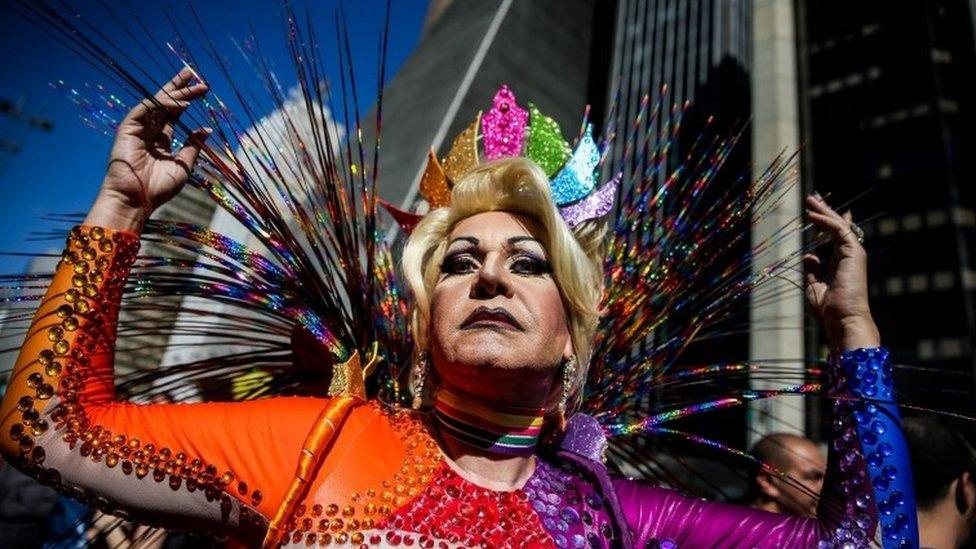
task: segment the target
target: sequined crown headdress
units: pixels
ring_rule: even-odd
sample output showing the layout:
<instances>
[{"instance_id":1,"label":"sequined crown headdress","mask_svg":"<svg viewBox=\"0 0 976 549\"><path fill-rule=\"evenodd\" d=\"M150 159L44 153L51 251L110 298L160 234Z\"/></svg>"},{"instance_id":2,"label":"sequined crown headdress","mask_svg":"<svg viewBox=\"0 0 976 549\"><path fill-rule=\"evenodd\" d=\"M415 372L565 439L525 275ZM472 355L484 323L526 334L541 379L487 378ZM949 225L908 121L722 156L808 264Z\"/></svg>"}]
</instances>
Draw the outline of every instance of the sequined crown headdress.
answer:
<instances>
[{"instance_id":1,"label":"sequined crown headdress","mask_svg":"<svg viewBox=\"0 0 976 549\"><path fill-rule=\"evenodd\" d=\"M419 185L420 194L432 209L449 206L452 186L481 163L507 157L526 157L537 163L550 179L552 197L566 223L573 229L585 221L605 216L611 209L620 179L620 174L597 187L602 153L593 137L591 124L586 123L574 151L563 137L557 122L530 103L527 110L518 105L514 93L503 84L494 96L490 110L482 116L480 111L471 124L454 139L451 149L441 163L432 149L428 154L427 164ZM389 203L382 203L406 232L410 232L423 215L397 209Z\"/></svg>"}]
</instances>

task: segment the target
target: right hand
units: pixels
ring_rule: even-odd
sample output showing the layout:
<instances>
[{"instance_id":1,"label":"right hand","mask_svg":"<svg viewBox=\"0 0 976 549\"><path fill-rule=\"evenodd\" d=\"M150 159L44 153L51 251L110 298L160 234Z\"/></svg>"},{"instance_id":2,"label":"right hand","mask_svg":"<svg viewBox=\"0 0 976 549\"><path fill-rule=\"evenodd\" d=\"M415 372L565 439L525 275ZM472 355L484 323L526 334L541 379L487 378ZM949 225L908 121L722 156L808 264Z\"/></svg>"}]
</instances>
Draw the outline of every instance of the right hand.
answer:
<instances>
[{"instance_id":1,"label":"right hand","mask_svg":"<svg viewBox=\"0 0 976 549\"><path fill-rule=\"evenodd\" d=\"M210 128L198 128L189 135L184 146L174 154L171 149L175 123L192 101L203 96L209 89L205 83L196 81L193 71L188 68L181 71L150 99L143 100L129 112L119 125L110 156L108 169L98 196L84 223L139 233L153 211L176 195L188 179L204 141L211 133Z\"/></svg>"}]
</instances>

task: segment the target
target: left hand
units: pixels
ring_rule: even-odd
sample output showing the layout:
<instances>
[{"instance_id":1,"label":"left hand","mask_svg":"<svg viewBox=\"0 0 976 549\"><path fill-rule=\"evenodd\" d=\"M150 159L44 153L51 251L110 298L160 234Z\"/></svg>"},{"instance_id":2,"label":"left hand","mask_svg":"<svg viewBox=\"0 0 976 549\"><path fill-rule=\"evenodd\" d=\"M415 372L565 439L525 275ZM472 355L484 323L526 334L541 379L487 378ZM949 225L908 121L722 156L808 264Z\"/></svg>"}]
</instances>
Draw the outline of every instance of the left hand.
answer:
<instances>
[{"instance_id":1,"label":"left hand","mask_svg":"<svg viewBox=\"0 0 976 549\"><path fill-rule=\"evenodd\" d=\"M808 196L806 200L807 214L814 226L829 233L833 242L833 249L829 264L824 265L819 257L813 254L804 254L804 261L806 284L805 292L808 301L823 322L832 351L837 352L860 348L880 347L880 336L871 314L868 302L867 273L867 254L851 227L852 221L850 212L841 215L828 206L819 196Z\"/></svg>"}]
</instances>

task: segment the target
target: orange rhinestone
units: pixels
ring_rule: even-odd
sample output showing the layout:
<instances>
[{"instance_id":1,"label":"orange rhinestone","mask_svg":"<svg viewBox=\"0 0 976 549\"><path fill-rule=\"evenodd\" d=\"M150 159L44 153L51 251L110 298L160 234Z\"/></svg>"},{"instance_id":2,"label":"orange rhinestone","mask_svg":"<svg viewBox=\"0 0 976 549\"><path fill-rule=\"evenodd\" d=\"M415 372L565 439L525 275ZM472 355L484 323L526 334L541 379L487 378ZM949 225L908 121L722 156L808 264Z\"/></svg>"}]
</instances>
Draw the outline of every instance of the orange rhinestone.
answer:
<instances>
[{"instance_id":1,"label":"orange rhinestone","mask_svg":"<svg viewBox=\"0 0 976 549\"><path fill-rule=\"evenodd\" d=\"M30 374L27 378L27 384L29 388L35 389L42 383L43 379L40 373L36 372Z\"/></svg>"},{"instance_id":2,"label":"orange rhinestone","mask_svg":"<svg viewBox=\"0 0 976 549\"><path fill-rule=\"evenodd\" d=\"M25 435L20 438L19 442L19 446L22 452L29 452L34 446L34 440L29 436Z\"/></svg>"},{"instance_id":3,"label":"orange rhinestone","mask_svg":"<svg viewBox=\"0 0 976 549\"><path fill-rule=\"evenodd\" d=\"M70 347L69 343L65 340L61 340L54 344L54 350L57 355L66 355L70 351Z\"/></svg>"},{"instance_id":4,"label":"orange rhinestone","mask_svg":"<svg viewBox=\"0 0 976 549\"><path fill-rule=\"evenodd\" d=\"M79 325L77 318L73 317L68 317L63 320L62 325L63 328L68 331L75 331L78 329Z\"/></svg>"},{"instance_id":5,"label":"orange rhinestone","mask_svg":"<svg viewBox=\"0 0 976 549\"><path fill-rule=\"evenodd\" d=\"M49 350L44 350L39 353L38 360L39 363L45 366L50 364L54 361L55 357L54 353Z\"/></svg>"},{"instance_id":6,"label":"orange rhinestone","mask_svg":"<svg viewBox=\"0 0 976 549\"><path fill-rule=\"evenodd\" d=\"M48 428L48 421L41 419L35 422L31 427L31 431L35 436L39 436L46 432Z\"/></svg>"}]
</instances>

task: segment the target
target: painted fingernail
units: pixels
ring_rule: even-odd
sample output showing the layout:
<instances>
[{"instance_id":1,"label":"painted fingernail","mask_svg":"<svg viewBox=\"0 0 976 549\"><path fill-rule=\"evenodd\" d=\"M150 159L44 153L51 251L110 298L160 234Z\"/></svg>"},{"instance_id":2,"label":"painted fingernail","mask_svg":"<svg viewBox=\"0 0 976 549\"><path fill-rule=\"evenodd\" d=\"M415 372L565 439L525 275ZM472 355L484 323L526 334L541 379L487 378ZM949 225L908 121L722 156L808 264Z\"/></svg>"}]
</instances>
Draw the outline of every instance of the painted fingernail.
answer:
<instances>
[{"instance_id":1,"label":"painted fingernail","mask_svg":"<svg viewBox=\"0 0 976 549\"><path fill-rule=\"evenodd\" d=\"M813 198L821 202L825 202L823 198L818 191L814 190L812 194Z\"/></svg>"}]
</instances>

